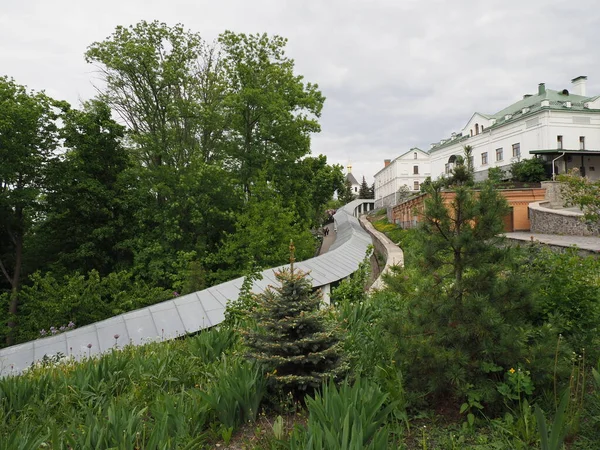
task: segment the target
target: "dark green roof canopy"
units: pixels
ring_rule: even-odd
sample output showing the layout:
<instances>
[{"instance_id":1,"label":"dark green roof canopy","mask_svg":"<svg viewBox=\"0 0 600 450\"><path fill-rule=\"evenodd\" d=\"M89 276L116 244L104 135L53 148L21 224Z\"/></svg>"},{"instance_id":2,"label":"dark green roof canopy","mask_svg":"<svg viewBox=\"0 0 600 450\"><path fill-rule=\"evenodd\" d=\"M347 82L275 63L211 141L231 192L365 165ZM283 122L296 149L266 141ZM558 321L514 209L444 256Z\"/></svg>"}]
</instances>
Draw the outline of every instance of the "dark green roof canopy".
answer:
<instances>
[{"instance_id":1,"label":"dark green roof canopy","mask_svg":"<svg viewBox=\"0 0 600 450\"><path fill-rule=\"evenodd\" d=\"M596 155L600 155L600 150L582 150L560 149L540 149L536 150L530 150L529 153L532 154L567 154Z\"/></svg>"}]
</instances>

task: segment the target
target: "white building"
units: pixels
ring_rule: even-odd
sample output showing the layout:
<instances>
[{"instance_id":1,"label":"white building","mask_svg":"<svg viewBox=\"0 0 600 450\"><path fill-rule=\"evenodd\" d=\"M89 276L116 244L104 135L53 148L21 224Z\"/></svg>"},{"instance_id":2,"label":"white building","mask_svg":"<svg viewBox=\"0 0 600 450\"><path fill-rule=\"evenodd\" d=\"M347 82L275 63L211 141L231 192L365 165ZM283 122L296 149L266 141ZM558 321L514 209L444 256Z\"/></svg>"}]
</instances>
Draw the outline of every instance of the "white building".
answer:
<instances>
[{"instance_id":1,"label":"white building","mask_svg":"<svg viewBox=\"0 0 600 450\"><path fill-rule=\"evenodd\" d=\"M571 80L571 89L553 90L546 88L544 83L540 83L536 94L527 94L520 100L494 114L474 113L460 132L452 133L450 137L433 144L428 153L418 149L412 149L392 161L386 159L385 167L375 175L375 190L376 208L396 204L396 193L401 186L406 185L413 191L430 175L433 180L450 173L457 156L464 156L464 147L468 145L472 148L472 162L476 180L486 179L489 168L499 167L508 172L513 162L538 156L546 162L548 176L565 172L573 168L579 169L582 174L593 180L600 179L600 96L588 96L586 92L587 77L579 76ZM410 161L414 157L413 169ZM418 162L418 169L414 169Z\"/></svg>"},{"instance_id":2,"label":"white building","mask_svg":"<svg viewBox=\"0 0 600 450\"><path fill-rule=\"evenodd\" d=\"M416 193L420 190L420 186L427 177L431 176L430 165L430 155L426 152L417 148L413 148L392 161L388 160L384 160L384 168L375 174L375 207L379 208L396 204L398 199L398 190L403 186L407 186L409 190Z\"/></svg>"},{"instance_id":3,"label":"white building","mask_svg":"<svg viewBox=\"0 0 600 450\"><path fill-rule=\"evenodd\" d=\"M548 175L555 173L562 173L573 168L579 168L582 174L594 179L600 178L600 96L589 97L586 93L586 76L580 76L572 80L571 91L564 89L558 91L547 89L543 83L539 84L537 94L533 95L525 94L522 99L494 114L474 113L461 131L432 145L429 152L431 159L432 178L436 179L449 172L456 157L464 155L464 146L472 146L473 164L476 180L486 179L488 168L497 167L508 170L513 162L539 155L547 162Z\"/></svg>"}]
</instances>

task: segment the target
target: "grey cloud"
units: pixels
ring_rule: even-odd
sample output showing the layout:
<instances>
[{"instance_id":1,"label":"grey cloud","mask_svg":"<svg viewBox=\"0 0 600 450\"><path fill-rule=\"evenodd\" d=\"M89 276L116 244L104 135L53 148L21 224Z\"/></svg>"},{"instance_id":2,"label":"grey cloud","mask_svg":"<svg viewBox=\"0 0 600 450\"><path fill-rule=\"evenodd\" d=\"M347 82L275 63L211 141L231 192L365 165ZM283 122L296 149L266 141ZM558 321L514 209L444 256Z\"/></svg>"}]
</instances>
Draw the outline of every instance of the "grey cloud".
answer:
<instances>
[{"instance_id":1,"label":"grey cloud","mask_svg":"<svg viewBox=\"0 0 600 450\"><path fill-rule=\"evenodd\" d=\"M74 103L93 96L94 68L84 63L83 54L87 46L110 35L116 26L157 19L170 24L181 23L211 42L225 29L246 33L265 32L288 37L288 55L295 60L297 72L305 76L306 81L317 83L327 98L321 122L323 132L313 137L313 153L325 153L331 162L345 165L351 160L355 176L359 179L364 175L370 182L374 173L383 168L383 159L396 157L414 145L428 150L429 144L461 129L474 111L493 113L537 89L537 84L544 81L551 88L568 88L570 79L579 75L589 75L588 92L600 94L600 64L595 58L600 26L600 13L595 0L572 2L557 0L491 0L486 2L433 0L274 0L171 1L109 0L93 3L70 0L31 0L23 2L7 2L0 13L0 73L12 76L20 83Z\"/></svg>"}]
</instances>

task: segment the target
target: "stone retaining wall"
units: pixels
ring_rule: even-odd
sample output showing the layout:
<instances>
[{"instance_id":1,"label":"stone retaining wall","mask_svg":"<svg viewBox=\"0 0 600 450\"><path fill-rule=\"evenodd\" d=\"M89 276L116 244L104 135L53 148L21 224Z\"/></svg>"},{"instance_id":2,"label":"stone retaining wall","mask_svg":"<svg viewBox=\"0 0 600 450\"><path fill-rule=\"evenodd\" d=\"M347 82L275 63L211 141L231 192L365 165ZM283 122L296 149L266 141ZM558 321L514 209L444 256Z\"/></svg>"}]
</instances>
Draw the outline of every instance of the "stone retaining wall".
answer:
<instances>
[{"instance_id":1,"label":"stone retaining wall","mask_svg":"<svg viewBox=\"0 0 600 450\"><path fill-rule=\"evenodd\" d=\"M551 209L549 200L541 202L534 202L529 205L529 216L532 232L547 234L557 234L577 236L600 236L600 230L598 226L592 229L584 222L581 220L583 215L580 213L570 211Z\"/></svg>"}]
</instances>

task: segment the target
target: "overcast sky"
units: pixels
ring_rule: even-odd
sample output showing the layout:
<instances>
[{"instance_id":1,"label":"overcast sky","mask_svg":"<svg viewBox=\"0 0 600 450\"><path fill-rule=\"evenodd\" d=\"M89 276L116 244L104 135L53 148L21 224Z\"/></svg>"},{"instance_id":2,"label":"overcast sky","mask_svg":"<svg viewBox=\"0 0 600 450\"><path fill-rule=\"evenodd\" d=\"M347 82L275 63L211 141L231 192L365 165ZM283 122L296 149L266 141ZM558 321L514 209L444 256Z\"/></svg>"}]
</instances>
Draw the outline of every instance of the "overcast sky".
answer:
<instances>
[{"instance_id":1,"label":"overcast sky","mask_svg":"<svg viewBox=\"0 0 600 450\"><path fill-rule=\"evenodd\" d=\"M295 60L297 72L318 85L327 98L321 119L322 132L313 137L313 154L325 154L330 162L353 167L352 172L358 180L364 175L370 184L386 158L392 159L415 146L428 151L431 143L447 137L464 126L474 112L494 113L520 99L524 93L535 93L540 82L552 89L570 88L570 79L580 75L588 75L588 95L600 95L600 4L595 0L268 0L105 0L101 1L71 0L0 0L0 74L12 77L19 83L76 105L94 95L95 71L84 60L84 52L91 43L107 38L117 25L130 26L142 20L158 20L171 25L178 23L212 41L223 31L278 34L288 38L287 55Z\"/></svg>"}]
</instances>

